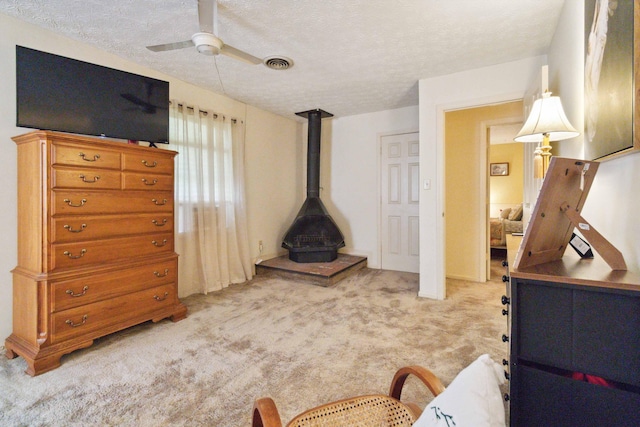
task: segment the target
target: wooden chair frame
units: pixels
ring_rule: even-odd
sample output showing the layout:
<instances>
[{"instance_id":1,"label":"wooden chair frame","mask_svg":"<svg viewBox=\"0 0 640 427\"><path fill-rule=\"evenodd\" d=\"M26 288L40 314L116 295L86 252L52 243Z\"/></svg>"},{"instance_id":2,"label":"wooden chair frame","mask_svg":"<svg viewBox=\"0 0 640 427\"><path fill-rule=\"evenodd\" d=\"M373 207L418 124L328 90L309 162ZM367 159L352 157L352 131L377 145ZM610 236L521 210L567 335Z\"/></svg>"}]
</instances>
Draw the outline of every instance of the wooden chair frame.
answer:
<instances>
[{"instance_id":1,"label":"wooden chair frame","mask_svg":"<svg viewBox=\"0 0 640 427\"><path fill-rule=\"evenodd\" d=\"M402 390L407 379L411 375L417 377L430 391L434 397L441 393L445 388L441 381L429 370L420 366L406 366L397 371L391 383L389 395L372 395L350 398L322 405L299 414L287 424L287 427L302 425L303 421L308 426L308 419L313 419L316 425L333 425L330 419L337 416L344 417L348 411L358 411L356 417L361 420L371 416L372 425L380 425L380 413L384 413L386 418L390 412L397 419L406 420L406 424L393 423L396 425L410 425L420 416L422 411L419 406L411 402L401 402ZM252 423L252 427L282 427L282 422L274 401L267 396L256 400L254 404Z\"/></svg>"}]
</instances>

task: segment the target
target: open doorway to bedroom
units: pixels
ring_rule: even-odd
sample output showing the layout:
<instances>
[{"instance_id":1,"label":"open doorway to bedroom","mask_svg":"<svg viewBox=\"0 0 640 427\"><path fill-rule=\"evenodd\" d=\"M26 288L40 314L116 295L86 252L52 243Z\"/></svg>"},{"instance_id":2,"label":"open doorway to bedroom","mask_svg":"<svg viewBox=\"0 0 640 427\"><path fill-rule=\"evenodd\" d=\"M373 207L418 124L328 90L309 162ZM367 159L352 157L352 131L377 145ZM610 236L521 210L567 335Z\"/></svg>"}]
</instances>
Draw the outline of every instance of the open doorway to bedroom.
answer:
<instances>
[{"instance_id":1,"label":"open doorway to bedroom","mask_svg":"<svg viewBox=\"0 0 640 427\"><path fill-rule=\"evenodd\" d=\"M487 191L488 201L487 206L489 222L488 229L489 255L487 259L487 280L491 280L496 273L502 275L499 269L492 268L494 264L499 263L506 258L506 239L508 234L523 232L524 163L524 144L515 142L514 138L522 126L522 121L518 118L514 118L515 122L509 120L487 126L488 158L488 169L489 173Z\"/></svg>"},{"instance_id":2,"label":"open doorway to bedroom","mask_svg":"<svg viewBox=\"0 0 640 427\"><path fill-rule=\"evenodd\" d=\"M490 248L488 236L490 194L489 190L490 176L489 172L490 160L489 128L494 125L522 123L523 109L522 99L501 103L449 111L445 111L445 181L445 274L447 278L484 282L489 277L490 261Z\"/></svg>"}]
</instances>

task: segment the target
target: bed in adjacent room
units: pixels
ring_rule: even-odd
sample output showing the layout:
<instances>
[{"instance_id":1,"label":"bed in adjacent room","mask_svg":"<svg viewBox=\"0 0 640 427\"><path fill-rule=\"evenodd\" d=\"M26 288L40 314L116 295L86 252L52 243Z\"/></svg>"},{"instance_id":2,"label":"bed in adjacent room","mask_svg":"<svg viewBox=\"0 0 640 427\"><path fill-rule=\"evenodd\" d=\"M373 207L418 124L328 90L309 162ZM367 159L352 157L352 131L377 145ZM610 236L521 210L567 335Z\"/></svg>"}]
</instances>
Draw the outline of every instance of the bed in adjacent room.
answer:
<instances>
[{"instance_id":1,"label":"bed in adjacent room","mask_svg":"<svg viewBox=\"0 0 640 427\"><path fill-rule=\"evenodd\" d=\"M514 233L523 233L523 222L522 218L523 214L523 206L521 204L514 207L510 207L501 209L498 217L490 218L490 247L495 248L506 248L506 235Z\"/></svg>"}]
</instances>

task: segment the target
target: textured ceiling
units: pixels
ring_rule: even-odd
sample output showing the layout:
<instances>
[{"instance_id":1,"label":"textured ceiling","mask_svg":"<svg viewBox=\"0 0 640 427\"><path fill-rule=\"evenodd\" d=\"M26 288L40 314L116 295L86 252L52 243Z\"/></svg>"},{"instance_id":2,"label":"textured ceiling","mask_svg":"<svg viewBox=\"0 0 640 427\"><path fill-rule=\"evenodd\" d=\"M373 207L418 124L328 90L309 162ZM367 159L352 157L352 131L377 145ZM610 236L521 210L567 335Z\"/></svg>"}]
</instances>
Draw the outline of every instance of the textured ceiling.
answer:
<instances>
[{"instance_id":1,"label":"textured ceiling","mask_svg":"<svg viewBox=\"0 0 640 427\"><path fill-rule=\"evenodd\" d=\"M219 37L226 43L260 58L276 55L292 58L295 65L287 71L272 70L262 65L248 65L225 56L209 57L197 53L195 48L155 53L148 50L144 46L187 40L199 30L196 0L0 0L0 12L89 44L132 61L260 108L291 118L295 112L319 107L338 116L344 116L391 109L418 104L418 80L515 60L547 53L564 0L218 0Z\"/></svg>"}]
</instances>

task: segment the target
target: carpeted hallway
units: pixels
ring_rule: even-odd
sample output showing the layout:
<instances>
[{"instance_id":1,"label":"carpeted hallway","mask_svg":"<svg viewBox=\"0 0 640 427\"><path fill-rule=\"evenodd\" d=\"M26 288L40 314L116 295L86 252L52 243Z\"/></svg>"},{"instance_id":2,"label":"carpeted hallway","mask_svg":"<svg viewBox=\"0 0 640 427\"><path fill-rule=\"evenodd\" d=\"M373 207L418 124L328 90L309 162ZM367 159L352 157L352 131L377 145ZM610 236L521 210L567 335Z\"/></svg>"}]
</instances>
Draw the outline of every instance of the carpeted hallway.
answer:
<instances>
[{"instance_id":1,"label":"carpeted hallway","mask_svg":"<svg viewBox=\"0 0 640 427\"><path fill-rule=\"evenodd\" d=\"M61 368L33 378L23 373L27 366L22 359L0 359L0 426L84 426L88 425L151 426L249 426L254 398L269 395L275 400L284 422L302 410L333 400L360 394L387 392L393 373L403 365L418 364L429 368L447 384L468 364L485 352L498 362L507 354L507 345L500 340L507 327L500 300L505 288L500 279L502 267L494 260L496 274L491 282L478 283L450 280L447 286L448 298L441 302L417 297L418 274L364 269L331 287L327 288L285 280L269 274L257 276L252 282L207 295L196 295L182 299L189 309L188 318L178 323L166 321L138 326L96 341L93 346L63 357ZM424 406L430 398L425 394L420 401L418 384L410 384L404 396Z\"/></svg>"}]
</instances>

